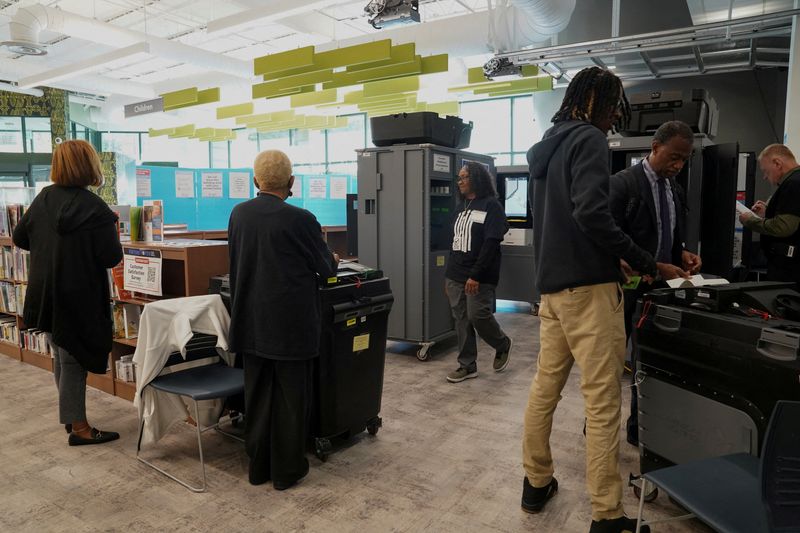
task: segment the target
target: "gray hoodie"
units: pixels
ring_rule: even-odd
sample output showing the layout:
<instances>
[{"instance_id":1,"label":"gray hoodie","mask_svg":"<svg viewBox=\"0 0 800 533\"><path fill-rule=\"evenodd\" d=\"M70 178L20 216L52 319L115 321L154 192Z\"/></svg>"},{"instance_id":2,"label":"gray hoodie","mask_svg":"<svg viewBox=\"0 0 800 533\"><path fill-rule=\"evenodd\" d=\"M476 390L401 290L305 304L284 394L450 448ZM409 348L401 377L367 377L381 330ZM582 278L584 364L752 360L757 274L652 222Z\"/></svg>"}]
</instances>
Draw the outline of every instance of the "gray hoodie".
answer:
<instances>
[{"instance_id":1,"label":"gray hoodie","mask_svg":"<svg viewBox=\"0 0 800 533\"><path fill-rule=\"evenodd\" d=\"M542 294L553 293L567 288L622 281L619 259L623 258L636 270L644 274L656 275L656 267L653 257L635 244L616 224L610 212L608 199L610 176L607 137L596 127L586 122L571 120L557 123L545 133L543 139L529 150L527 155L531 179L529 193L533 216L534 244L537 286Z\"/></svg>"}]
</instances>

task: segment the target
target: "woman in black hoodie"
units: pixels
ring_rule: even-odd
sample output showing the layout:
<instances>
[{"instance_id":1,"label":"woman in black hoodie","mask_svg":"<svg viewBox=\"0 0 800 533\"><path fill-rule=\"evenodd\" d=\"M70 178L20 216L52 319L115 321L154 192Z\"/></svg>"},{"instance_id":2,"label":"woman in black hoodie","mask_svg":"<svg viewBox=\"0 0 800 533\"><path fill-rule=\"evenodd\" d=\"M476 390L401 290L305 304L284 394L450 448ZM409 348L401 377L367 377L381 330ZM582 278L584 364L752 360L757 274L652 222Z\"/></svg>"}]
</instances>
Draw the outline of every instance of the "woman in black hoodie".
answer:
<instances>
[{"instance_id":1,"label":"woman in black hoodie","mask_svg":"<svg viewBox=\"0 0 800 533\"><path fill-rule=\"evenodd\" d=\"M105 373L112 344L112 323L107 270L122 261L122 251L116 228L116 216L99 196L88 190L87 186L100 186L103 181L99 157L93 147L84 140L71 140L60 144L53 154L51 178L54 184L43 189L36 197L13 232L14 245L31 252L28 288L24 307L23 320L28 327L47 332L54 357L54 373L59 395L59 417L69 433L69 445L99 444L120 438L118 433L97 430L88 424L85 409L86 372Z\"/></svg>"}]
</instances>

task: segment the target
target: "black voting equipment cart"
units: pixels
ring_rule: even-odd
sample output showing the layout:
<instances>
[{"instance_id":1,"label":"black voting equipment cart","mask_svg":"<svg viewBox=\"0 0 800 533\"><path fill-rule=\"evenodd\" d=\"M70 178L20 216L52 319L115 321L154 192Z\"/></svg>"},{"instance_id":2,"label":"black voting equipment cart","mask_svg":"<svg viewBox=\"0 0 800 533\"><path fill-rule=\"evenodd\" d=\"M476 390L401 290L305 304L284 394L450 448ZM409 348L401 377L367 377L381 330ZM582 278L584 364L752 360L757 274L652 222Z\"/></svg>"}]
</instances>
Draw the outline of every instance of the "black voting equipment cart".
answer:
<instances>
[{"instance_id":1,"label":"black voting equipment cart","mask_svg":"<svg viewBox=\"0 0 800 533\"><path fill-rule=\"evenodd\" d=\"M389 280L379 271L354 262L341 261L336 276L321 281L320 295L322 324L319 357L315 360L313 409L310 428L315 454L324 461L332 450L332 440L339 437L349 438L365 430L375 436L382 424L380 417L388 321L393 301ZM231 301L228 275L210 279L210 293L220 293L227 307ZM242 363L237 356L237 365Z\"/></svg>"},{"instance_id":2,"label":"black voting equipment cart","mask_svg":"<svg viewBox=\"0 0 800 533\"><path fill-rule=\"evenodd\" d=\"M759 282L676 289L659 289L645 295L639 303L640 316L636 330L639 353L636 370L638 389L640 467L643 473L694 460L741 452L759 456L771 414L778 400L800 400L800 318L793 309L800 301L800 296L794 283Z\"/></svg>"}]
</instances>

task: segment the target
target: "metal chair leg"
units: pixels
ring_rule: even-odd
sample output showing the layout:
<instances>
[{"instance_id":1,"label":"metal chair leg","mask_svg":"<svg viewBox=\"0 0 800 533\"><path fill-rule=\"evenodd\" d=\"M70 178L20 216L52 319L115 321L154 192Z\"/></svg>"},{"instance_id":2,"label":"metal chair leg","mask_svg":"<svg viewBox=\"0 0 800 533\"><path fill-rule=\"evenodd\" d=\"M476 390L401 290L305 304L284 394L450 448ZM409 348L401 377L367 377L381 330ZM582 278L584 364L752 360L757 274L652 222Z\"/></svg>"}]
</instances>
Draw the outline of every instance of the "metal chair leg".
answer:
<instances>
[{"instance_id":1,"label":"metal chair leg","mask_svg":"<svg viewBox=\"0 0 800 533\"><path fill-rule=\"evenodd\" d=\"M640 492L640 499L638 507L637 519L636 524L636 533L640 533L641 526L643 525L642 516L645 498L647 493L647 489L648 481L643 477L641 478L642 486Z\"/></svg>"},{"instance_id":2,"label":"metal chair leg","mask_svg":"<svg viewBox=\"0 0 800 533\"><path fill-rule=\"evenodd\" d=\"M152 463L142 458L139 454L144 421L140 425L139 441L137 444L137 452L136 457L138 461L150 467L171 479L195 493L201 493L206 491L207 487L205 466L202 446L201 433L197 403L196 401L193 401L194 405L195 419L199 453L202 473L202 485L198 487L193 486Z\"/></svg>"}]
</instances>

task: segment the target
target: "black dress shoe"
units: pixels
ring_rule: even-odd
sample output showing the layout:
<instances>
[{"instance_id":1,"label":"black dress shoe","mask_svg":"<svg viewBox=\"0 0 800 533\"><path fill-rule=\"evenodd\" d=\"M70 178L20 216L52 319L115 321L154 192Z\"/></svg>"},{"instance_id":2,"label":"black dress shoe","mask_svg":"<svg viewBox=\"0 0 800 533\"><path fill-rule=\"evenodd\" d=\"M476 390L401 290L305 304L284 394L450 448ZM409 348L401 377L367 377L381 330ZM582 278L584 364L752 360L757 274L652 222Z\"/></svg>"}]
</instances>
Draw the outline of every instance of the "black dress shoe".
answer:
<instances>
[{"instance_id":1,"label":"black dress shoe","mask_svg":"<svg viewBox=\"0 0 800 533\"><path fill-rule=\"evenodd\" d=\"M91 428L91 438L84 438L74 433L70 433L68 441L69 445L72 446L100 444L119 439L119 433L107 431L102 431L95 428Z\"/></svg>"},{"instance_id":2,"label":"black dress shoe","mask_svg":"<svg viewBox=\"0 0 800 533\"><path fill-rule=\"evenodd\" d=\"M558 489L558 481L553 477L548 485L538 488L532 486L526 476L523 482L523 492L521 502L521 506L523 510L529 513L537 513L542 510L547 501L554 496Z\"/></svg>"},{"instance_id":3,"label":"black dress shoe","mask_svg":"<svg viewBox=\"0 0 800 533\"><path fill-rule=\"evenodd\" d=\"M64 425L65 430L68 434L72 432L72 424L70 423Z\"/></svg>"},{"instance_id":4,"label":"black dress shoe","mask_svg":"<svg viewBox=\"0 0 800 533\"><path fill-rule=\"evenodd\" d=\"M304 472L298 477L294 479L285 481L277 480L273 480L273 486L275 490L285 490L295 485L307 475L309 471L309 464L306 459L305 464Z\"/></svg>"}]
</instances>

